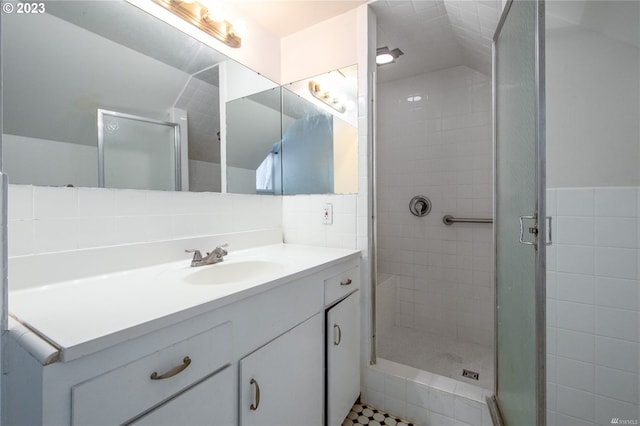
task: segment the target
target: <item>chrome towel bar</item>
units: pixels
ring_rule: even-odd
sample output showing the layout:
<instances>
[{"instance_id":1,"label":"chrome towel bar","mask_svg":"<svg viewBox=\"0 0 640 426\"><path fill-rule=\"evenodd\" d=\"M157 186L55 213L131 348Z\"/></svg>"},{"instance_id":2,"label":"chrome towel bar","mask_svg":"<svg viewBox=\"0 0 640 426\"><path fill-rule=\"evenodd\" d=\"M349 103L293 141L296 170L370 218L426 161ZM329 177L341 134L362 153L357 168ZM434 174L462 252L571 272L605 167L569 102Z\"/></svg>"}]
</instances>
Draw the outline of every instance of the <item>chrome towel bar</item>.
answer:
<instances>
[{"instance_id":1,"label":"chrome towel bar","mask_svg":"<svg viewBox=\"0 0 640 426\"><path fill-rule=\"evenodd\" d=\"M456 218L451 215L446 215L441 219L445 225L451 225L456 222L465 223L493 223L493 218Z\"/></svg>"}]
</instances>

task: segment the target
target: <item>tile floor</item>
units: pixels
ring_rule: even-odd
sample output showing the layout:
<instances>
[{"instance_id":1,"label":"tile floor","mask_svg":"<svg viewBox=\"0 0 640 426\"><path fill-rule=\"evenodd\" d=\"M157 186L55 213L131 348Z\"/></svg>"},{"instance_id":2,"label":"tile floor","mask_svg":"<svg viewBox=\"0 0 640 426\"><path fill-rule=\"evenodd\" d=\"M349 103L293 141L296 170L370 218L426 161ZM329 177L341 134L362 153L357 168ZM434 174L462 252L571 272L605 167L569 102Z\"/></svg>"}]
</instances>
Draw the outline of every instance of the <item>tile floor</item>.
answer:
<instances>
[{"instance_id":1,"label":"tile floor","mask_svg":"<svg viewBox=\"0 0 640 426\"><path fill-rule=\"evenodd\" d=\"M401 419L376 408L363 404L355 403L347 417L342 424L342 426L356 426L360 425L377 426L418 426L413 423Z\"/></svg>"},{"instance_id":2,"label":"tile floor","mask_svg":"<svg viewBox=\"0 0 640 426\"><path fill-rule=\"evenodd\" d=\"M386 329L379 329L377 340L377 353L379 357L395 362L471 384L487 389L493 389L493 372L492 351L490 347L458 340L454 338L418 331L413 329L395 326L391 326ZM473 380L462 377L463 367L479 373L479 380Z\"/></svg>"}]
</instances>

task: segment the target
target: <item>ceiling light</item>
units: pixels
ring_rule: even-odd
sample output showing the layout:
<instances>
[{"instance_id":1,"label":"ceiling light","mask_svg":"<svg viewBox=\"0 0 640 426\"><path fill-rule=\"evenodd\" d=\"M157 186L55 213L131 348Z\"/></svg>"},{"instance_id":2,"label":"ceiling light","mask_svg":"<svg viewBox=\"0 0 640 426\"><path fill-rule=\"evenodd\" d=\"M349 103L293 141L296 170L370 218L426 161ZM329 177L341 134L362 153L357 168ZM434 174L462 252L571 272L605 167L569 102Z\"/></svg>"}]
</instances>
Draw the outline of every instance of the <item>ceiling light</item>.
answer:
<instances>
[{"instance_id":1,"label":"ceiling light","mask_svg":"<svg viewBox=\"0 0 640 426\"><path fill-rule=\"evenodd\" d=\"M391 63L394 63L397 58L404 54L399 48L394 48L396 49L391 50L386 46L377 49L376 60L376 65L383 65Z\"/></svg>"},{"instance_id":2,"label":"ceiling light","mask_svg":"<svg viewBox=\"0 0 640 426\"><path fill-rule=\"evenodd\" d=\"M152 0L157 4L168 10L174 14L231 47L241 47L241 41L240 32L228 21L224 17L223 11L219 8L217 8L206 0L197 1L195 0Z\"/></svg>"},{"instance_id":3,"label":"ceiling light","mask_svg":"<svg viewBox=\"0 0 640 426\"><path fill-rule=\"evenodd\" d=\"M395 59L390 53L381 53L376 56L376 62L378 65L382 65L390 63Z\"/></svg>"}]
</instances>

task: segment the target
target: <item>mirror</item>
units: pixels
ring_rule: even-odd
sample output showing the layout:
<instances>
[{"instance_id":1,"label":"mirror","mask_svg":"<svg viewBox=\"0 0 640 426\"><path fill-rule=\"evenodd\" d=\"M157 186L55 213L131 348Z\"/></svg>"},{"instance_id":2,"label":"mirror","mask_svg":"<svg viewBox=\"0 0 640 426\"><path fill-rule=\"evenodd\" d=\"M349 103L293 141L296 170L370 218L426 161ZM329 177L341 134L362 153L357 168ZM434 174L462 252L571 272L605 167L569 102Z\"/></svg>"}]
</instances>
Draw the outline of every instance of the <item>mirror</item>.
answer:
<instances>
[{"instance_id":1,"label":"mirror","mask_svg":"<svg viewBox=\"0 0 640 426\"><path fill-rule=\"evenodd\" d=\"M3 142L4 170L9 176L11 183L45 185L205 191L221 191L221 116L220 81L228 81L227 93L234 94L238 85L259 90L276 84L125 1L47 1L45 14L4 14L3 19ZM98 122L100 109L111 112L102 124ZM223 80L220 73L234 74ZM98 143L99 133L103 133L102 145Z\"/></svg>"},{"instance_id":2,"label":"mirror","mask_svg":"<svg viewBox=\"0 0 640 426\"><path fill-rule=\"evenodd\" d=\"M226 148L227 152L227 192L251 194L281 194L280 171L281 166L278 157L278 145L282 135L281 116L281 93L280 86L248 96L228 102L226 106L227 122Z\"/></svg>"},{"instance_id":3,"label":"mirror","mask_svg":"<svg viewBox=\"0 0 640 426\"><path fill-rule=\"evenodd\" d=\"M358 192L358 160L357 103L357 65L341 69L286 85L279 89L271 89L228 102L226 106L227 152L227 178L229 192L268 194L313 194L336 193L345 194Z\"/></svg>"},{"instance_id":4,"label":"mirror","mask_svg":"<svg viewBox=\"0 0 640 426\"><path fill-rule=\"evenodd\" d=\"M45 0L45 14L4 14L2 23L3 75L3 166L11 183L56 186L71 186L271 194L323 193L357 193L357 66L351 66L282 87L125 1L75 0Z\"/></svg>"}]
</instances>

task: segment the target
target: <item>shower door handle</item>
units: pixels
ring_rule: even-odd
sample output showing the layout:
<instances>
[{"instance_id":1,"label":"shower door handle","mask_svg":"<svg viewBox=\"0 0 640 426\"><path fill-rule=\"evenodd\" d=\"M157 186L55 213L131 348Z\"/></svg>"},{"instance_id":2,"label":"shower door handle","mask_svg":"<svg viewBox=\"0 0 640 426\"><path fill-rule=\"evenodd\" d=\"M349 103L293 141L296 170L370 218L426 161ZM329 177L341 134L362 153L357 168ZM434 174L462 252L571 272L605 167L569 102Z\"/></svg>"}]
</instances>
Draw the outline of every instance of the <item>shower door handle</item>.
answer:
<instances>
[{"instance_id":1,"label":"shower door handle","mask_svg":"<svg viewBox=\"0 0 640 426\"><path fill-rule=\"evenodd\" d=\"M538 235L539 231L538 226L537 216L519 216L520 232L519 241L521 244L537 246L538 242L537 243ZM524 220L535 220L534 224L528 228L528 232L534 235L534 241L524 241L524 233L525 229ZM547 247L548 246L552 245L552 217L547 215L546 219L548 223L547 227L547 231L548 237L544 243Z\"/></svg>"},{"instance_id":2,"label":"shower door handle","mask_svg":"<svg viewBox=\"0 0 640 426\"><path fill-rule=\"evenodd\" d=\"M519 241L521 244L528 245L536 246L537 242L535 239L537 239L538 230L536 216L530 216L524 215L526 216L520 216L519 219L520 230ZM532 220L536 221L533 226L528 228L528 232L534 235L535 238L534 241L524 241L524 230L525 226L524 224L524 220Z\"/></svg>"},{"instance_id":3,"label":"shower door handle","mask_svg":"<svg viewBox=\"0 0 640 426\"><path fill-rule=\"evenodd\" d=\"M547 216L546 219L548 222L547 228L548 238L546 242L546 244L547 246L551 246L553 242L552 241L552 218L551 216Z\"/></svg>"}]
</instances>

